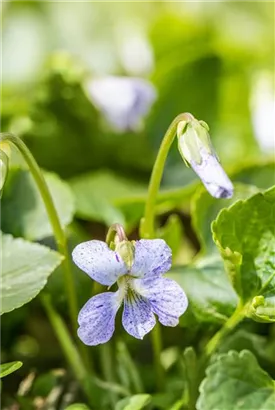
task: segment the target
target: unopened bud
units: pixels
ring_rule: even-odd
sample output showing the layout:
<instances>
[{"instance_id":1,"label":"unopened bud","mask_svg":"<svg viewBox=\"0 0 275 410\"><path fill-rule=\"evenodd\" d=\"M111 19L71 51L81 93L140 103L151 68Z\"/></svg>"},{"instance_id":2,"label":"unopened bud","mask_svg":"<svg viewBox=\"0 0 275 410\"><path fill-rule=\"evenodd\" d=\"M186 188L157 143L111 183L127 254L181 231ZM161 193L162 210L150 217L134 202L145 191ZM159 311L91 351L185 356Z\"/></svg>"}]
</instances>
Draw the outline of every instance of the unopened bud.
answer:
<instances>
[{"instance_id":1,"label":"unopened bud","mask_svg":"<svg viewBox=\"0 0 275 410\"><path fill-rule=\"evenodd\" d=\"M134 261L134 246L132 242L127 240L125 240L118 242L116 245L115 250L121 257L125 263L129 268L130 269Z\"/></svg>"},{"instance_id":2,"label":"unopened bud","mask_svg":"<svg viewBox=\"0 0 275 410\"><path fill-rule=\"evenodd\" d=\"M253 319L258 322L268 323L273 322L275 322L275 298L273 297L269 297L265 298L265 297L261 295L259 296L254 297L247 311L247 316Z\"/></svg>"},{"instance_id":3,"label":"unopened bud","mask_svg":"<svg viewBox=\"0 0 275 410\"><path fill-rule=\"evenodd\" d=\"M178 146L179 151L185 163L193 168L193 169L200 178L206 188L211 195L216 198L230 198L233 194L233 186L222 167L212 145L209 134L209 126L203 121L199 121L191 116L185 121L180 121L177 128Z\"/></svg>"}]
</instances>

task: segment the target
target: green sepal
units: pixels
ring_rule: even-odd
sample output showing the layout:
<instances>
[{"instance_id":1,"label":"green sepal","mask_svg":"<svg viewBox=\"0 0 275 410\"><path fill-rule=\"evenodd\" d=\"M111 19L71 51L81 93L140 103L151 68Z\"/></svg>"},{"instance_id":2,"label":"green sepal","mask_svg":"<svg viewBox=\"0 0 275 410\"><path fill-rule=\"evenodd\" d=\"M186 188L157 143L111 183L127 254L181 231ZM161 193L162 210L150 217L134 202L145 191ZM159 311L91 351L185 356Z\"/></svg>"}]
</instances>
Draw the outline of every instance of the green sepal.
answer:
<instances>
[{"instance_id":1,"label":"green sepal","mask_svg":"<svg viewBox=\"0 0 275 410\"><path fill-rule=\"evenodd\" d=\"M247 312L247 316L258 322L267 323L271 323L275 322L275 296L271 297L265 297L261 295L259 296L254 297L249 306Z\"/></svg>"},{"instance_id":2,"label":"green sepal","mask_svg":"<svg viewBox=\"0 0 275 410\"><path fill-rule=\"evenodd\" d=\"M121 257L125 263L130 269L133 264L134 260L134 240L133 242L126 240L122 241L121 241L116 244L115 251L118 252Z\"/></svg>"}]
</instances>

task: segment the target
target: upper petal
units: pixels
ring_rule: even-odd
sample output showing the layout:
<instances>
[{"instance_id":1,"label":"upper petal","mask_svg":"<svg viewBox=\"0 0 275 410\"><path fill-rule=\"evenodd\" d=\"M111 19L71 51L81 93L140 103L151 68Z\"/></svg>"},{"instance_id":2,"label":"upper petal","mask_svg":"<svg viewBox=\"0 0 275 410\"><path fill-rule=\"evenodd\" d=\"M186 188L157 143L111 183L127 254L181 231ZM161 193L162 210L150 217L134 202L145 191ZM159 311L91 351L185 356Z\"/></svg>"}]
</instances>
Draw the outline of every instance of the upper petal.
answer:
<instances>
[{"instance_id":1,"label":"upper petal","mask_svg":"<svg viewBox=\"0 0 275 410\"><path fill-rule=\"evenodd\" d=\"M98 240L91 240L80 244L75 247L72 253L72 257L75 264L93 279L103 285L109 286L116 282L118 277L126 273L128 269L126 265L118 253L109 249L106 243Z\"/></svg>"},{"instance_id":2,"label":"upper petal","mask_svg":"<svg viewBox=\"0 0 275 410\"><path fill-rule=\"evenodd\" d=\"M179 321L179 317L187 310L188 302L186 295L180 286L173 280L166 278L160 277L150 281L150 287L147 280L137 279L133 280L133 285L136 291L146 298L147 298L151 305L153 312L157 314L161 323L166 326L176 326Z\"/></svg>"},{"instance_id":3,"label":"upper petal","mask_svg":"<svg viewBox=\"0 0 275 410\"><path fill-rule=\"evenodd\" d=\"M143 339L144 335L151 331L154 326L155 326L156 320L151 308L150 303L140 295L139 295L133 291L127 295L124 300L124 309L122 318L122 322L123 326L128 333L134 337L139 339Z\"/></svg>"},{"instance_id":4,"label":"upper petal","mask_svg":"<svg viewBox=\"0 0 275 410\"><path fill-rule=\"evenodd\" d=\"M78 318L79 326L78 335L84 344L93 346L107 342L112 337L115 326L115 317L120 304L118 292L105 292L97 295L88 300L88 301L80 311Z\"/></svg>"},{"instance_id":5,"label":"upper petal","mask_svg":"<svg viewBox=\"0 0 275 410\"><path fill-rule=\"evenodd\" d=\"M160 239L156 239L148 240L141 239L135 243L135 254L134 261L133 265L131 269L131 274L141 277L147 277L151 275L159 275L167 272L171 268L172 258L172 254L171 250L164 240Z\"/></svg>"},{"instance_id":6,"label":"upper petal","mask_svg":"<svg viewBox=\"0 0 275 410\"><path fill-rule=\"evenodd\" d=\"M193 169L197 174L203 183L205 187L212 196L216 198L228 198L232 197L234 188L231 182L222 167L215 155L208 153L205 148L201 148L200 152L202 160L201 165L192 160L190 162Z\"/></svg>"}]
</instances>

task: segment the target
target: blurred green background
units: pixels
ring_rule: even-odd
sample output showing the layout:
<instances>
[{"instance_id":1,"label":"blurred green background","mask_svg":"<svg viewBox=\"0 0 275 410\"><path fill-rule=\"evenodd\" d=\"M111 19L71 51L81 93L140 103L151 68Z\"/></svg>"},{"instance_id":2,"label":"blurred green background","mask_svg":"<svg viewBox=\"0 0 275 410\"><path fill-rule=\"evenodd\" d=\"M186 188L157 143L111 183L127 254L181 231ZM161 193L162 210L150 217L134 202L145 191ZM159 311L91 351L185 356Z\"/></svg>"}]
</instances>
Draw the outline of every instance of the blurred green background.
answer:
<instances>
[{"instance_id":1,"label":"blurred green background","mask_svg":"<svg viewBox=\"0 0 275 410\"><path fill-rule=\"evenodd\" d=\"M110 223L119 222L124 224L131 238L138 238L138 221L142 215L148 181L160 143L167 128L177 114L187 111L208 123L213 144L225 168L234 180L264 189L274 184L274 34L274 2L194 2L62 2L40 1L4 1L2 9L3 26L2 109L2 130L14 132L24 140L43 169L63 223L67 228L71 246L83 240L96 237L102 240ZM200 240L200 233L204 228L210 236L209 227L218 210L210 207L206 200L198 204L192 195L200 184L193 171L184 166L175 142L167 159L158 206L160 236L164 237L173 249L175 262L188 263L204 246ZM33 369L40 377L33 388L32 397L46 397L59 378L66 378L62 372L53 374L51 369L63 365L58 347L37 300L3 317L3 360L25 359L26 365L3 385L11 393L17 390L20 378ZM89 97L85 88L86 80L109 75L144 78L156 89L157 98L135 130L117 131ZM11 167L2 202L2 231L55 246L43 207L24 163L16 151L12 150ZM50 279L47 288L52 293L56 307L67 318L61 274L58 269ZM185 341L171 340L165 329L165 346L194 344L201 336L202 328L196 325L186 332ZM82 305L91 294L91 281L75 268L77 290ZM148 369L148 357L136 342L127 337L132 352L143 369ZM194 215L198 206L208 208L203 217L206 227ZM146 388L152 388L150 377L144 371ZM173 352L169 352L167 360L174 360ZM29 408L24 402L21 394L22 407ZM123 100L123 92L116 97Z\"/></svg>"}]
</instances>

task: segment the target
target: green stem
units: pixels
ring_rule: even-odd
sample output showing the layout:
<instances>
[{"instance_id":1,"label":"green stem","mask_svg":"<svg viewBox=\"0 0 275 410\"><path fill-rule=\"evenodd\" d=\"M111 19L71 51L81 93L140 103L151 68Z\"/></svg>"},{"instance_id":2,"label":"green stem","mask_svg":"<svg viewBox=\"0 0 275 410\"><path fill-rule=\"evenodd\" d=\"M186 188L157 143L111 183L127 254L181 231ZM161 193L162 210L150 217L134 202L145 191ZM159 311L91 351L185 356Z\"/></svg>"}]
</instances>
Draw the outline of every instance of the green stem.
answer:
<instances>
[{"instance_id":1,"label":"green stem","mask_svg":"<svg viewBox=\"0 0 275 410\"><path fill-rule=\"evenodd\" d=\"M199 393L199 387L202 381L205 376L205 370L207 366L208 362L210 358L215 352L218 348L226 336L242 321L245 316L246 308L247 306L239 302L238 306L230 318L226 322L223 326L208 342L205 347L204 351L199 360L197 368L197 373L195 377L192 382L192 387L191 394L189 398L188 409L192 410L196 409L196 404Z\"/></svg>"},{"instance_id":2,"label":"green stem","mask_svg":"<svg viewBox=\"0 0 275 410\"><path fill-rule=\"evenodd\" d=\"M100 346L100 358L101 366L104 378L107 382L111 383L115 383L115 378L113 370L114 369L113 364L113 360L112 347L110 342L109 342ZM108 392L113 409L114 408L118 400L118 398L117 394L113 391Z\"/></svg>"},{"instance_id":3,"label":"green stem","mask_svg":"<svg viewBox=\"0 0 275 410\"><path fill-rule=\"evenodd\" d=\"M144 218L142 222L141 231L141 236L145 238L154 238L154 222L156 202L157 197L159 189L167 156L174 139L176 135L177 127L180 121L186 121L190 119L190 114L184 113L179 115L173 120L165 134L160 147L152 172L149 184L147 199L146 201Z\"/></svg>"},{"instance_id":4,"label":"green stem","mask_svg":"<svg viewBox=\"0 0 275 410\"><path fill-rule=\"evenodd\" d=\"M162 345L161 328L159 323L157 322L151 333L152 347L153 347L154 361L155 370L156 378L156 384L159 391L163 391L164 387L164 383L165 379L164 374L164 369L161 363L160 358L162 349Z\"/></svg>"},{"instance_id":5,"label":"green stem","mask_svg":"<svg viewBox=\"0 0 275 410\"><path fill-rule=\"evenodd\" d=\"M141 221L140 232L140 236L143 238L154 238L155 233L154 224L157 197L163 173L166 160L171 146L176 135L178 125L180 121L185 121L190 119L190 114L184 113L179 115L173 120L165 134L156 158L149 183L148 193L145 205L145 211L143 220ZM159 324L157 324L151 333L152 343L154 355L154 362L157 384L158 389L162 390L164 386L164 370L160 361L160 356L162 348L162 344L160 328Z\"/></svg>"},{"instance_id":6,"label":"green stem","mask_svg":"<svg viewBox=\"0 0 275 410\"><path fill-rule=\"evenodd\" d=\"M221 342L227 334L231 332L231 330L237 326L238 323L242 321L245 315L246 307L239 303L239 304L233 314L226 322L220 330L210 339L205 348L205 358L208 359L217 349Z\"/></svg>"},{"instance_id":7,"label":"green stem","mask_svg":"<svg viewBox=\"0 0 275 410\"><path fill-rule=\"evenodd\" d=\"M57 338L61 346L65 356L81 386L84 392L89 400L89 404L92 405L93 401L93 395L94 385L91 378L88 373L85 367L76 347L71 339L70 335L62 319L53 308L49 295L44 295L40 298L48 316L50 322L52 326L55 331Z\"/></svg>"},{"instance_id":8,"label":"green stem","mask_svg":"<svg viewBox=\"0 0 275 410\"><path fill-rule=\"evenodd\" d=\"M64 280L68 298L70 316L72 325L75 332L77 329L77 314L78 314L76 293L72 275L66 237L62 227L49 190L43 175L38 165L30 151L21 139L10 133L1 133L0 141L8 141L15 145L25 160L36 183L39 190L45 206L56 240L59 252L65 257L63 262L64 268L63 270L64 274Z\"/></svg>"}]
</instances>

